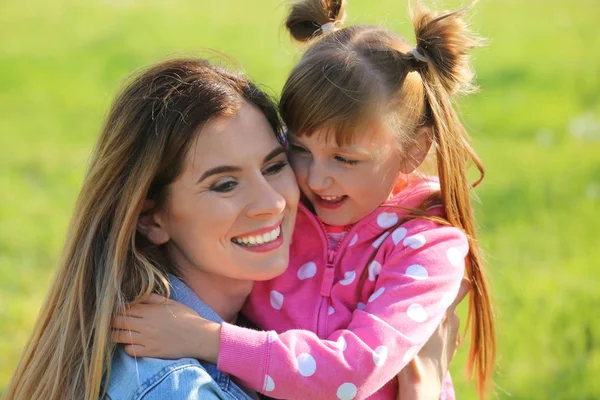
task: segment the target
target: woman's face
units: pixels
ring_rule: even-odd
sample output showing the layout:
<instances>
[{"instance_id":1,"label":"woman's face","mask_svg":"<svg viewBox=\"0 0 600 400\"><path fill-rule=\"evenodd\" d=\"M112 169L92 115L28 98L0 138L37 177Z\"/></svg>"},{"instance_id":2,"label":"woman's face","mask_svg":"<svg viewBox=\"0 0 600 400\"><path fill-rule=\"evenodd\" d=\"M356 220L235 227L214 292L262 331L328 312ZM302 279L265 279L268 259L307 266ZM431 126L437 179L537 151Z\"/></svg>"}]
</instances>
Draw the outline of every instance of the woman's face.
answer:
<instances>
[{"instance_id":1,"label":"woman's face","mask_svg":"<svg viewBox=\"0 0 600 400\"><path fill-rule=\"evenodd\" d=\"M212 119L203 126L194 140L185 160L182 173L169 187L168 199L164 207L154 214L154 225L160 228L163 236L154 242L166 243L171 258L178 270L188 272L202 272L205 277L214 276L243 280L267 280L281 274L288 265L290 241L294 226L299 197L299 190L283 149L278 142L272 129L263 114L254 106L244 103L234 117L223 117Z\"/></svg>"}]
</instances>

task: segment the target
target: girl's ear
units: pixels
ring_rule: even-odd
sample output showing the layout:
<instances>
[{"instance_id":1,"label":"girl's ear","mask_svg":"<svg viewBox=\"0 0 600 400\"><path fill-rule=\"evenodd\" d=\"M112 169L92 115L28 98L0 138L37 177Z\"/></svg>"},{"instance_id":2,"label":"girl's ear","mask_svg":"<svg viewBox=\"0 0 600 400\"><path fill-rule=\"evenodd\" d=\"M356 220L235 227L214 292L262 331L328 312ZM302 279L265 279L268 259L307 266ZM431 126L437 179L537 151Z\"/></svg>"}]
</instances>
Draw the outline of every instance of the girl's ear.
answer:
<instances>
[{"instance_id":1,"label":"girl's ear","mask_svg":"<svg viewBox=\"0 0 600 400\"><path fill-rule=\"evenodd\" d=\"M164 223L159 213L155 208L155 202L151 200L145 200L142 211L138 219L137 230L152 243L156 245L161 245L169 241L170 237L165 228Z\"/></svg>"},{"instance_id":2,"label":"girl's ear","mask_svg":"<svg viewBox=\"0 0 600 400\"><path fill-rule=\"evenodd\" d=\"M416 136L413 142L405 149L400 169L400 172L404 174L409 174L415 171L424 161L431 147L433 139L433 134L431 126L418 127Z\"/></svg>"}]
</instances>

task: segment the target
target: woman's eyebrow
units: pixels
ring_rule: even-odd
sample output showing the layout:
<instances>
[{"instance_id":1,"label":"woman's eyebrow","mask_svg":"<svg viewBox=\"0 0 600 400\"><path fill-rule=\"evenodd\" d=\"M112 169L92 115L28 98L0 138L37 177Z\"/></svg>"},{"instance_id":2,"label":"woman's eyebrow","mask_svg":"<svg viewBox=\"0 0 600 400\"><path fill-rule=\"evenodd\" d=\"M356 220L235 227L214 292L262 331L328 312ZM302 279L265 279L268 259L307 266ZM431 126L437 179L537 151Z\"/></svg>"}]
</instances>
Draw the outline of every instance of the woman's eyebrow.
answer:
<instances>
[{"instance_id":1,"label":"woman's eyebrow","mask_svg":"<svg viewBox=\"0 0 600 400\"><path fill-rule=\"evenodd\" d=\"M271 160L279 155L283 153L285 153L285 149L283 147L279 146L278 147L274 149L264 158L263 163L265 163Z\"/></svg>"},{"instance_id":2,"label":"woman's eyebrow","mask_svg":"<svg viewBox=\"0 0 600 400\"><path fill-rule=\"evenodd\" d=\"M213 175L215 175L225 173L240 172L241 168L240 167L232 166L219 166L208 170L203 173L197 182L197 183L201 183L204 180Z\"/></svg>"},{"instance_id":3,"label":"woman's eyebrow","mask_svg":"<svg viewBox=\"0 0 600 400\"><path fill-rule=\"evenodd\" d=\"M197 184L201 183L204 180L211 176L219 174L228 173L239 172L243 169L241 167L233 166L229 166L218 166L208 170L203 173L197 182ZM279 145L264 157L263 164L271 160L281 154L285 153L285 149Z\"/></svg>"}]
</instances>

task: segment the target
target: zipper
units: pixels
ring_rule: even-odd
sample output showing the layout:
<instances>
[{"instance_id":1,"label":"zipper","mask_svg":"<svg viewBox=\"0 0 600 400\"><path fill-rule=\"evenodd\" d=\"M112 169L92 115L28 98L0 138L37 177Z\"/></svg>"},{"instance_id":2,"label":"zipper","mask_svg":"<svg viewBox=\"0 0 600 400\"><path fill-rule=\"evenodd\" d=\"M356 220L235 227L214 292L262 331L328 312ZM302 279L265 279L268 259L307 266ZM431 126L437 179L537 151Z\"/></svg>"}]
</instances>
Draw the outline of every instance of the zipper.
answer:
<instances>
[{"instance_id":1,"label":"zipper","mask_svg":"<svg viewBox=\"0 0 600 400\"><path fill-rule=\"evenodd\" d=\"M319 232L321 238L325 244L324 258L326 262L320 289L321 300L317 309L317 317L314 332L321 338L325 338L327 334L327 325L329 313L330 297L335 278L335 267L337 260L338 251L348 241L351 236L350 234L353 230L356 224L351 226L346 235L333 249L330 248L325 226L321 220L312 213L301 204L299 206L307 215L312 224Z\"/></svg>"}]
</instances>

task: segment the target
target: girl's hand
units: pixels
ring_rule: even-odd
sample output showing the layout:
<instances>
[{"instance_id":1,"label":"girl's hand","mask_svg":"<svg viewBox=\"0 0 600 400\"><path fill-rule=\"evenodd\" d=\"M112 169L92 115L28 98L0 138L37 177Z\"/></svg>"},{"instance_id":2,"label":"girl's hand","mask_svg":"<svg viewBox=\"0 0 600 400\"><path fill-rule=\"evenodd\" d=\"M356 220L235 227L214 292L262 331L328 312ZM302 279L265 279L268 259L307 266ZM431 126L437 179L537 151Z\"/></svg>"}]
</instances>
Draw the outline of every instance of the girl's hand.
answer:
<instances>
[{"instance_id":1,"label":"girl's hand","mask_svg":"<svg viewBox=\"0 0 600 400\"><path fill-rule=\"evenodd\" d=\"M112 341L125 344L125 352L131 356L175 359L189 357L216 363L218 358L221 326L220 324L201 318L196 312L180 303L152 293L145 301L128 308L123 315L116 316L112 322Z\"/></svg>"},{"instance_id":2,"label":"girl's hand","mask_svg":"<svg viewBox=\"0 0 600 400\"><path fill-rule=\"evenodd\" d=\"M437 329L417 355L397 376L399 383L398 400L439 400L443 381L448 371L449 365L455 354L460 343L459 330L460 321L455 308L464 298L471 288L471 284L467 278L463 278L457 297L447 310L446 314Z\"/></svg>"}]
</instances>

